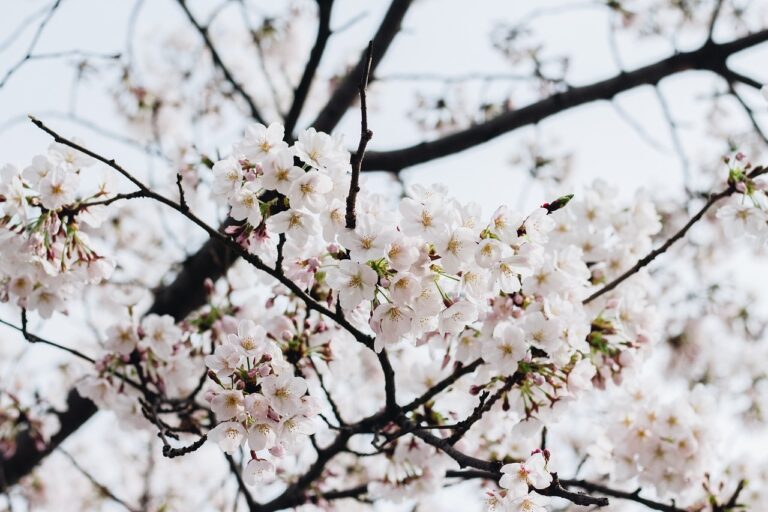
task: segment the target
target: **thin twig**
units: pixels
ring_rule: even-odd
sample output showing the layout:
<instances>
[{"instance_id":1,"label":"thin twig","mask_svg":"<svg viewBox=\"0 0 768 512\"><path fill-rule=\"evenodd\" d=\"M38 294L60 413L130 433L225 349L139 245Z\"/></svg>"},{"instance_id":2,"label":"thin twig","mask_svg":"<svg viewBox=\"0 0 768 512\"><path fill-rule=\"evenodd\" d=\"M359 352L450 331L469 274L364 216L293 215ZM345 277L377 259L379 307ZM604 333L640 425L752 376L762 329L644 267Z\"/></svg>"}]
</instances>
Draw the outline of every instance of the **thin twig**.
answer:
<instances>
[{"instance_id":1,"label":"thin twig","mask_svg":"<svg viewBox=\"0 0 768 512\"><path fill-rule=\"evenodd\" d=\"M368 46L367 55L367 63L363 70L360 80L359 87L361 118L361 133L358 148L351 160L352 173L349 192L346 202L346 216L345 214L346 226L349 229L354 229L356 225L356 198L359 191L359 176L366 147L373 136L373 132L368 127L366 92L372 66L373 52L373 41L370 41Z\"/></svg>"},{"instance_id":2,"label":"thin twig","mask_svg":"<svg viewBox=\"0 0 768 512\"><path fill-rule=\"evenodd\" d=\"M255 501L242 477L239 466L232 456L228 454L224 454L227 460L231 471L237 481L239 490L243 495L250 511L256 511L260 510L260 506Z\"/></svg>"},{"instance_id":3,"label":"thin twig","mask_svg":"<svg viewBox=\"0 0 768 512\"><path fill-rule=\"evenodd\" d=\"M201 25L190 11L185 0L178 0L178 3L191 23L201 36L212 57L215 66L219 68L228 82L247 104L250 110L250 114L253 119L260 123L265 122L253 98L248 94L223 61L212 41L208 32L208 28Z\"/></svg>"},{"instance_id":4,"label":"thin twig","mask_svg":"<svg viewBox=\"0 0 768 512\"><path fill-rule=\"evenodd\" d=\"M92 364L95 364L96 360L75 349L70 348L48 340L28 332L25 325L27 320L23 320L23 325L20 327L4 320L0 319L0 323L20 332L27 341L31 343L40 343L54 347L69 353L79 358ZM21 310L24 311L22 318L25 319L26 315L25 310Z\"/></svg>"},{"instance_id":5,"label":"thin twig","mask_svg":"<svg viewBox=\"0 0 768 512\"><path fill-rule=\"evenodd\" d=\"M101 483L78 463L76 459L68 452L59 446L58 450L68 459L75 469L83 475L100 493L116 503L122 506L130 512L136 512L140 510L129 505L123 500L119 498L107 487Z\"/></svg>"},{"instance_id":6,"label":"thin twig","mask_svg":"<svg viewBox=\"0 0 768 512\"><path fill-rule=\"evenodd\" d=\"M50 8L45 16L37 28L25 55L8 70L2 80L0 80L0 89L4 86L14 73L16 73L25 63L31 59L34 50L45 28L52 18L55 12L59 7L62 0L56 0Z\"/></svg>"},{"instance_id":7,"label":"thin twig","mask_svg":"<svg viewBox=\"0 0 768 512\"><path fill-rule=\"evenodd\" d=\"M179 204L183 211L188 211L189 207L186 201L185 192L182 183L183 177L181 173L177 171L176 178L176 184L178 189L179 197Z\"/></svg>"},{"instance_id":8,"label":"thin twig","mask_svg":"<svg viewBox=\"0 0 768 512\"><path fill-rule=\"evenodd\" d=\"M690 228L699 221L710 208L716 203L722 199L731 195L736 191L735 185L729 185L726 189L711 196L708 200L702 207L681 229L668 239L659 247L655 249L639 260L632 267L615 279L607 284L584 300L583 303L587 304L606 293L614 289L627 279L635 274L640 270L650 264L655 258L664 253L677 241L684 237ZM749 175L750 179L768 172L768 168L761 167L756 167Z\"/></svg>"},{"instance_id":9,"label":"thin twig","mask_svg":"<svg viewBox=\"0 0 768 512\"><path fill-rule=\"evenodd\" d=\"M663 114L669 128L675 150L679 157L683 172L684 183L687 189L690 184L690 163L681 140L679 133L679 126L672 115L671 108L662 92L657 84L654 90Z\"/></svg>"}]
</instances>

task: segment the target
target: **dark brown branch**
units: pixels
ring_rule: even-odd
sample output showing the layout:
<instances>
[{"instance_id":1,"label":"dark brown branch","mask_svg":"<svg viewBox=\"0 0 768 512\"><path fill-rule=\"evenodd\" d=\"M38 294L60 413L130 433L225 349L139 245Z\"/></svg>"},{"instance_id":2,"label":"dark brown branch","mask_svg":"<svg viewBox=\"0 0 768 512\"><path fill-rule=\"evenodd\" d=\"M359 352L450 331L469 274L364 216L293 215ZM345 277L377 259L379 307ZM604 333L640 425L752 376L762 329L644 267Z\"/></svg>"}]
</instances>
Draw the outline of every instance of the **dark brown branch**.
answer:
<instances>
[{"instance_id":1,"label":"dark brown branch","mask_svg":"<svg viewBox=\"0 0 768 512\"><path fill-rule=\"evenodd\" d=\"M739 93L736 89L733 83L729 83L728 87L731 94L741 106L750 122L756 134L764 143L768 145L768 136L758 122L753 110Z\"/></svg>"},{"instance_id":2,"label":"dark brown branch","mask_svg":"<svg viewBox=\"0 0 768 512\"><path fill-rule=\"evenodd\" d=\"M36 441L27 429L16 436L16 451L9 459L0 458L0 464L5 475L4 484L9 487L17 483L21 478L32 470L41 460L55 449L71 434L75 431L96 412L97 408L91 401L80 396L74 388L68 393L66 409L55 414L61 426L59 430L50 440L42 451L38 450Z\"/></svg>"},{"instance_id":3,"label":"dark brown branch","mask_svg":"<svg viewBox=\"0 0 768 512\"><path fill-rule=\"evenodd\" d=\"M326 386L323 375L322 375L312 357L308 357L309 362L314 370L319 382L321 388L324 393L334 415L339 427L341 427L346 424L340 412L340 409Z\"/></svg>"},{"instance_id":4,"label":"dark brown branch","mask_svg":"<svg viewBox=\"0 0 768 512\"><path fill-rule=\"evenodd\" d=\"M768 144L768 136L757 121L753 110L746 102L736 89L735 84L741 83L760 90L763 85L750 77L734 71L726 66L724 66L717 71L727 83L730 94L732 95L744 110L754 130L764 143Z\"/></svg>"},{"instance_id":5,"label":"dark brown branch","mask_svg":"<svg viewBox=\"0 0 768 512\"><path fill-rule=\"evenodd\" d=\"M402 408L405 413L413 410L428 402L444 390L448 388L460 378L465 375L472 373L483 363L482 359L478 359L465 366L460 366L455 369L453 373L433 386L425 393Z\"/></svg>"},{"instance_id":6,"label":"dark brown branch","mask_svg":"<svg viewBox=\"0 0 768 512\"><path fill-rule=\"evenodd\" d=\"M310 501L330 501L348 498L359 498L368 492L368 487L366 483L349 489L323 492L310 497Z\"/></svg>"},{"instance_id":7,"label":"dark brown branch","mask_svg":"<svg viewBox=\"0 0 768 512\"><path fill-rule=\"evenodd\" d=\"M352 173L349 192L346 201L346 228L353 229L356 227L356 198L359 191L359 177L366 148L374 133L368 127L367 105L366 92L372 66L373 50L373 43L371 40L368 47L366 65L360 78L359 89L361 117L361 131L359 144L357 150L351 159Z\"/></svg>"},{"instance_id":8,"label":"dark brown branch","mask_svg":"<svg viewBox=\"0 0 768 512\"><path fill-rule=\"evenodd\" d=\"M708 27L707 41L709 42L713 40L713 37L717 22L720 16L722 9L724 1L722 0L716 0L715 6L712 13Z\"/></svg>"},{"instance_id":9,"label":"dark brown branch","mask_svg":"<svg viewBox=\"0 0 768 512\"><path fill-rule=\"evenodd\" d=\"M293 133L298 119L302 112L306 100L328 41L332 33L330 26L330 22L333 0L317 0L318 8L318 29L315 42L298 85L294 91L293 100L285 119L285 132L289 137Z\"/></svg>"},{"instance_id":10,"label":"dark brown branch","mask_svg":"<svg viewBox=\"0 0 768 512\"><path fill-rule=\"evenodd\" d=\"M620 93L642 85L654 85L666 77L688 70L715 70L722 66L731 55L768 41L768 28L723 44L706 44L697 50L677 54L633 71L620 73L614 77L585 86L572 88L520 109L504 113L488 121L444 137L398 150L378 152L370 151L363 165L363 171L384 170L394 172L416 165L454 154L482 144L513 130L539 122L546 118L569 109L599 100L608 100Z\"/></svg>"},{"instance_id":11,"label":"dark brown branch","mask_svg":"<svg viewBox=\"0 0 768 512\"><path fill-rule=\"evenodd\" d=\"M226 79L237 93L247 104L252 118L260 123L265 123L257 106L253 98L245 91L243 87L237 80L229 69L225 64L213 43L208 32L208 27L202 26L193 15L186 4L186 0L177 0L190 22L202 37L206 46L210 52L215 66L220 69Z\"/></svg>"},{"instance_id":12,"label":"dark brown branch","mask_svg":"<svg viewBox=\"0 0 768 512\"><path fill-rule=\"evenodd\" d=\"M368 61L367 52L364 52L360 60L353 69L349 71L336 88L325 106L311 125L318 131L330 132L338 123L354 100L358 90L359 78L363 73ZM400 29L402 21L413 0L393 0L372 40L374 47L372 59L374 63L370 71L374 73L376 68L383 58Z\"/></svg>"},{"instance_id":13,"label":"dark brown branch","mask_svg":"<svg viewBox=\"0 0 768 512\"><path fill-rule=\"evenodd\" d=\"M513 376L507 378L503 386L499 389L488 399L486 394L484 399L482 398L471 414L464 420L458 423L448 440L451 445L456 444L470 429L474 424L478 421L494 406L496 402L511 390L513 386L519 383L525 375L516 372Z\"/></svg>"},{"instance_id":14,"label":"dark brown branch","mask_svg":"<svg viewBox=\"0 0 768 512\"><path fill-rule=\"evenodd\" d=\"M717 68L715 71L723 77L728 83L739 82L752 87L758 90L760 90L763 84L756 80L741 73L737 72L726 66L721 67L723 68Z\"/></svg>"},{"instance_id":15,"label":"dark brown branch","mask_svg":"<svg viewBox=\"0 0 768 512\"><path fill-rule=\"evenodd\" d=\"M733 493L727 503L713 509L713 512L726 512L730 511L734 509L744 507L738 503L738 499L741 493L745 488L747 484L747 480L741 479L738 483Z\"/></svg>"},{"instance_id":16,"label":"dark brown branch","mask_svg":"<svg viewBox=\"0 0 768 512\"><path fill-rule=\"evenodd\" d=\"M677 241L684 237L693 225L697 223L712 206L720 200L733 194L736 190L735 185L731 184L724 191L711 195L707 201L702 207L681 229L668 239L659 247L653 250L639 260L628 270L595 292L582 302L586 305L604 294L613 290L623 282L651 263L655 258L664 253ZM750 173L749 177L753 178L765 173L768 169L762 167L758 167Z\"/></svg>"},{"instance_id":17,"label":"dark brown branch","mask_svg":"<svg viewBox=\"0 0 768 512\"><path fill-rule=\"evenodd\" d=\"M177 171L176 178L176 183L179 195L179 204L183 211L189 211L188 203L187 205L185 194L182 183L183 178L181 173Z\"/></svg>"},{"instance_id":18,"label":"dark brown branch","mask_svg":"<svg viewBox=\"0 0 768 512\"><path fill-rule=\"evenodd\" d=\"M306 502L307 498L304 493L316 479L320 477L326 465L334 456L343 451L347 443L352 436L352 432L344 430L338 433L335 439L328 447L318 450L317 454L317 458L307 471L295 482L291 485L278 497L262 506L265 511L274 511L297 506Z\"/></svg>"},{"instance_id":19,"label":"dark brown branch","mask_svg":"<svg viewBox=\"0 0 768 512\"><path fill-rule=\"evenodd\" d=\"M606 496L618 498L634 502L645 506L650 509L665 512L687 512L686 509L679 508L674 506L644 498L639 497L640 489L632 492L619 491L603 485L583 480L576 480L562 479L559 483L566 488L571 487L581 489L585 491L601 494Z\"/></svg>"}]
</instances>

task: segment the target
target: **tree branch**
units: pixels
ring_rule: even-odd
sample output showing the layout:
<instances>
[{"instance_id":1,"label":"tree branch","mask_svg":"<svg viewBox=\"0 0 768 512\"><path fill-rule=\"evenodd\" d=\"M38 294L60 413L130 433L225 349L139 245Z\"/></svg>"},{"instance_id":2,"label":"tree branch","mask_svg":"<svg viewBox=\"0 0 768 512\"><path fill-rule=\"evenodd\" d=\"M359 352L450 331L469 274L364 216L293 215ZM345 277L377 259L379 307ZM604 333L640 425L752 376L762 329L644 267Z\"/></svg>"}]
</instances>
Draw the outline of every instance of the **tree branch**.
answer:
<instances>
[{"instance_id":1,"label":"tree branch","mask_svg":"<svg viewBox=\"0 0 768 512\"><path fill-rule=\"evenodd\" d=\"M318 115L312 125L318 131L330 132L338 123L353 101L358 89L359 78L363 73L369 59L365 51L360 60L353 69L349 71L336 88L325 106ZM376 68L383 58L400 29L402 21L413 0L393 0L378 29L372 40L374 47L372 58L373 64L370 71L374 73Z\"/></svg>"},{"instance_id":2,"label":"tree branch","mask_svg":"<svg viewBox=\"0 0 768 512\"><path fill-rule=\"evenodd\" d=\"M303 73L298 85L294 91L293 100L291 106L285 119L285 132L288 136L292 135L299 117L301 114L310 89L326 47L328 41L332 33L330 26L331 13L334 0L317 0L318 8L318 29L316 39Z\"/></svg>"},{"instance_id":3,"label":"tree branch","mask_svg":"<svg viewBox=\"0 0 768 512\"><path fill-rule=\"evenodd\" d=\"M708 200L702 207L681 229L668 239L659 247L655 249L639 260L632 267L622 274L585 299L582 303L587 304L606 293L614 289L627 279L635 274L640 270L650 264L655 258L664 253L677 241L684 237L693 225L700 220L709 209L717 202L726 197L736 192L735 184L731 184L724 190L711 196ZM768 172L768 168L760 167L756 167L749 175L750 179L756 177Z\"/></svg>"},{"instance_id":4,"label":"tree branch","mask_svg":"<svg viewBox=\"0 0 768 512\"><path fill-rule=\"evenodd\" d=\"M598 100L607 100L624 91L643 85L654 85L664 78L688 70L711 70L716 72L731 55L768 41L768 28L723 44L710 43L690 52L679 53L649 65L630 72L623 72L611 78L585 86L572 88L520 109L504 113L488 121L444 137L398 150L378 152L370 151L363 165L363 171L385 170L397 173L406 168L457 153L482 144L518 128L537 123L557 113Z\"/></svg>"},{"instance_id":5,"label":"tree branch","mask_svg":"<svg viewBox=\"0 0 768 512\"><path fill-rule=\"evenodd\" d=\"M186 4L186 0L176 0L191 23L201 36L206 46L210 52L215 66L219 68L226 79L247 104L249 108L251 117L258 122L264 124L265 122L253 98L250 97L225 64L213 43L208 32L208 27L202 26L193 15Z\"/></svg>"},{"instance_id":6,"label":"tree branch","mask_svg":"<svg viewBox=\"0 0 768 512\"><path fill-rule=\"evenodd\" d=\"M373 136L373 132L368 127L366 92L372 65L373 51L373 43L372 40L369 44L367 52L367 63L363 70L360 80L359 87L361 118L361 132L359 144L356 153L352 156L351 161L352 173L349 192L346 201L346 211L345 220L347 229L355 229L356 225L356 214L355 210L357 193L359 193L359 177L362 163L367 145Z\"/></svg>"}]
</instances>

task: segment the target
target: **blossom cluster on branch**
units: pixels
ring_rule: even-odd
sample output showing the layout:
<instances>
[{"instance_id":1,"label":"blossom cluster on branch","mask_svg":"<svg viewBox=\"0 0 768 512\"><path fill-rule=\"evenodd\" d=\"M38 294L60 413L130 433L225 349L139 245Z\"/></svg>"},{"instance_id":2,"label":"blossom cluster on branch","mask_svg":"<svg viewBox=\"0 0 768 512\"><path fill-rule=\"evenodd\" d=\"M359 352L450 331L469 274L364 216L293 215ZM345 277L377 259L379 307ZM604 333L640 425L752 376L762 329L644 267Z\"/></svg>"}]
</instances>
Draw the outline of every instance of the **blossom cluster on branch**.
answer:
<instances>
[{"instance_id":1,"label":"blossom cluster on branch","mask_svg":"<svg viewBox=\"0 0 768 512\"><path fill-rule=\"evenodd\" d=\"M3 282L6 297L22 307L22 332L31 342L46 341L27 332L27 309L47 318L72 294L107 278L114 265L93 250L80 224L96 225L112 202L141 198L157 200L237 249L246 262L275 280L264 298L244 305L208 282L209 304L182 321L152 313L139 317L138 297L124 296L122 316L104 331L104 355L93 361L95 373L80 380L76 388L102 408L115 410L126 425L159 431L166 457L186 455L210 439L231 457L247 446L242 481L248 487L300 480L307 450L368 455L337 462L340 468L359 476L364 495L398 501L435 492L462 467L469 465L497 483L484 500L490 510L541 512L555 496L590 505L603 503L567 490L564 484L589 489L591 484L559 479L550 464L551 450L515 440L546 435L589 390L612 389L638 368L659 336L661 319L652 298L656 285L643 268L666 248L651 250L662 226L655 204L642 192L626 203L611 186L599 181L576 195L564 195L525 214L503 205L485 218L478 204L457 202L441 186L411 188L393 213L385 198L364 185L359 194L353 190L351 158L339 139L309 128L290 146L280 124L250 126L229 156L212 164L212 192L232 219L218 232L190 211L180 184L178 202L157 194L115 163L61 137L35 121L59 141L23 171L7 165L2 172L3 226L10 261ZM699 494L687 492L707 475L710 447L704 403L682 408L635 392L591 453L610 462L602 472L616 482L637 482L661 496L700 500ZM767 230L761 174L739 154L729 161L727 189L711 196L701 212L665 244L674 243L717 200L729 198L716 214L731 232L759 239ZM134 193L114 194L101 185L96 192L79 192L77 184L81 169L95 158L113 168L140 188ZM366 394L384 384L385 406L379 413L368 402L339 406L322 376L335 368ZM11 454L18 428L35 429L41 444L51 435L44 412L36 419L19 404L3 415L3 448ZM349 357L374 358L373 366L347 367ZM329 448L318 448L317 439L339 431ZM416 398L402 406L403 388ZM188 436L197 436L191 444L179 445Z\"/></svg>"}]
</instances>

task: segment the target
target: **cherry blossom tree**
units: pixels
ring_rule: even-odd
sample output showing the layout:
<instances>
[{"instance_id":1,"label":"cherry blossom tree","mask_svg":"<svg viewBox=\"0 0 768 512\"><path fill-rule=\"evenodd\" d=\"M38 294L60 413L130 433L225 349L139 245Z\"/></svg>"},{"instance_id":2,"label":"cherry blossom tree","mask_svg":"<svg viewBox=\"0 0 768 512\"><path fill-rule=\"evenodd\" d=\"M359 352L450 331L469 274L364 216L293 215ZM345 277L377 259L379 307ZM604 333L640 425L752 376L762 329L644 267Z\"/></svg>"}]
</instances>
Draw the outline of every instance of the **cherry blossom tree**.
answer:
<instances>
[{"instance_id":1,"label":"cherry blossom tree","mask_svg":"<svg viewBox=\"0 0 768 512\"><path fill-rule=\"evenodd\" d=\"M0 81L0 98L18 84L34 103L38 83L53 95L69 75L68 107L15 116L9 105L0 133L19 134L39 149L0 168L0 282L3 376L0 392L0 501L8 510L481 510L525 512L594 510L690 512L768 509L768 460L762 455L768 398L761 262L768 233L766 133L761 129L768 93L744 56L766 50L768 5L737 0L554 2L500 11L486 41L493 71L398 72L396 52L445 52L431 37L411 48L412 34L452 19L468 26L482 15L463 2L395 0L365 4L328 0L265 3L247 0L131 2L119 30L126 40L118 53L67 46L85 24L109 13L103 2L85 7L72 0L30 2L0 45L12 58ZM579 152L568 152L550 134L549 125L584 104L604 108L632 133L633 154L668 153L675 164L663 171L665 187L630 185L623 165L606 164L603 180L579 174ZM493 171L479 198L444 183L418 181L425 169L444 169L470 148L469 175L489 166L485 144L496 138L508 142L513 159ZM579 78L580 53L559 47L545 24L554 19L559 30L581 35L600 24L613 73L587 83ZM577 137L614 144L588 108ZM528 179L490 191L502 174L524 171ZM650 129L640 114L651 99L660 121ZM640 90L651 95L624 103L618 96ZM665 88L677 80L694 80L696 87ZM44 43L59 22L60 39ZM470 35L443 30L452 40Z\"/></svg>"}]
</instances>

